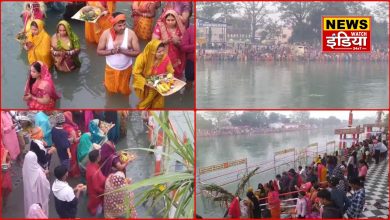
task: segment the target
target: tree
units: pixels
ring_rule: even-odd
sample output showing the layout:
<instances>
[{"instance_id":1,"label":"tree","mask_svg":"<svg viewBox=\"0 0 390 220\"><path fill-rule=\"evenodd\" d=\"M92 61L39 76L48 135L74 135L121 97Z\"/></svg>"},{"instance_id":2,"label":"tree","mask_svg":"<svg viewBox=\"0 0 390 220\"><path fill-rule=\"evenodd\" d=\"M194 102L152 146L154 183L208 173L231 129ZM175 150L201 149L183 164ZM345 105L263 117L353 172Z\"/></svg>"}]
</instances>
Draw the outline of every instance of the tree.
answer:
<instances>
[{"instance_id":1,"label":"tree","mask_svg":"<svg viewBox=\"0 0 390 220\"><path fill-rule=\"evenodd\" d=\"M333 126L342 124L342 121L336 117L334 116L329 116L328 118L323 120L323 125L326 126Z\"/></svg>"},{"instance_id":2,"label":"tree","mask_svg":"<svg viewBox=\"0 0 390 220\"><path fill-rule=\"evenodd\" d=\"M311 33L311 37L314 39L321 39L322 25L322 16L327 15L348 15L349 13L347 4L342 2L325 2L323 3L318 3L316 7L311 11L309 16L307 18L307 22L310 26L308 28L307 33ZM356 8L358 8L359 4L352 4L351 5L352 8L352 5Z\"/></svg>"},{"instance_id":3,"label":"tree","mask_svg":"<svg viewBox=\"0 0 390 220\"><path fill-rule=\"evenodd\" d=\"M286 21L286 22L294 25L303 23L307 20L306 19L312 10L315 9L315 5L319 3L309 2L279 2L281 3L276 3L278 6L278 10L282 13L281 18L281 19Z\"/></svg>"},{"instance_id":4,"label":"tree","mask_svg":"<svg viewBox=\"0 0 390 220\"><path fill-rule=\"evenodd\" d=\"M211 120L208 120L204 118L201 114L197 114L196 116L196 120L197 124L196 124L198 129L213 129L215 127L212 122Z\"/></svg>"},{"instance_id":5,"label":"tree","mask_svg":"<svg viewBox=\"0 0 390 220\"><path fill-rule=\"evenodd\" d=\"M375 48L375 47L372 49L380 49L385 50L386 47L387 49L388 39L388 23L385 21L376 21L375 17L373 17L372 22L372 26L371 24L372 30L372 43L384 43L381 48Z\"/></svg>"},{"instance_id":6,"label":"tree","mask_svg":"<svg viewBox=\"0 0 390 220\"><path fill-rule=\"evenodd\" d=\"M240 115L236 115L230 118L230 121L233 126L241 126L260 127L266 127L268 123L268 118L265 112L256 112L250 111L248 112L244 112L241 114Z\"/></svg>"},{"instance_id":7,"label":"tree","mask_svg":"<svg viewBox=\"0 0 390 220\"><path fill-rule=\"evenodd\" d=\"M211 120L215 122L215 126L218 130L221 126L221 122L222 124L224 120L231 118L234 114L235 113L229 112L224 111L224 112L209 111L207 112L203 112L203 114L209 118L211 118Z\"/></svg>"},{"instance_id":8,"label":"tree","mask_svg":"<svg viewBox=\"0 0 390 220\"><path fill-rule=\"evenodd\" d=\"M307 42L312 42L314 39L315 41L315 33L313 33L313 30L309 24L305 23L298 23L293 27L293 31L291 36L289 40L291 43L304 41Z\"/></svg>"},{"instance_id":9,"label":"tree","mask_svg":"<svg viewBox=\"0 0 390 220\"><path fill-rule=\"evenodd\" d=\"M389 3L387 2L380 2L376 4L376 6L373 11L373 14L376 20L382 22L388 22L389 16Z\"/></svg>"},{"instance_id":10,"label":"tree","mask_svg":"<svg viewBox=\"0 0 390 220\"><path fill-rule=\"evenodd\" d=\"M280 121L285 124L291 123L290 122L290 118L287 118L287 116L283 114L280 114Z\"/></svg>"},{"instance_id":11,"label":"tree","mask_svg":"<svg viewBox=\"0 0 390 220\"><path fill-rule=\"evenodd\" d=\"M299 112L294 112L291 117L294 122L297 123L303 124L308 122L310 118L310 112L308 111L297 111Z\"/></svg>"},{"instance_id":12,"label":"tree","mask_svg":"<svg viewBox=\"0 0 390 220\"><path fill-rule=\"evenodd\" d=\"M267 14L266 3L264 2L242 2L238 5L243 8L251 26L251 42L254 43L255 41L255 34L258 29L264 24L264 19Z\"/></svg>"},{"instance_id":13,"label":"tree","mask_svg":"<svg viewBox=\"0 0 390 220\"><path fill-rule=\"evenodd\" d=\"M221 13L225 16L229 16L237 12L237 7L234 3L228 2L198 2L196 5L197 9L197 13L199 13L199 17L203 17L205 18L212 19L216 14Z\"/></svg>"},{"instance_id":14,"label":"tree","mask_svg":"<svg viewBox=\"0 0 390 220\"><path fill-rule=\"evenodd\" d=\"M265 22L265 25L262 32L260 33L260 37L259 42L261 42L266 39L273 39L278 36L280 36L282 32L281 25L278 25L277 22L273 21L271 18L267 18Z\"/></svg>"},{"instance_id":15,"label":"tree","mask_svg":"<svg viewBox=\"0 0 390 220\"><path fill-rule=\"evenodd\" d=\"M366 8L363 2L346 2L347 9L350 15L358 15L365 16L370 15L371 12L370 9Z\"/></svg>"},{"instance_id":16,"label":"tree","mask_svg":"<svg viewBox=\"0 0 390 220\"><path fill-rule=\"evenodd\" d=\"M383 120L385 124L386 128L388 128L389 118L389 113L388 113L386 114L385 115L385 116Z\"/></svg>"},{"instance_id":17,"label":"tree","mask_svg":"<svg viewBox=\"0 0 390 220\"><path fill-rule=\"evenodd\" d=\"M268 117L269 121L269 123L275 123L280 121L280 114L273 112L271 112Z\"/></svg>"}]
</instances>

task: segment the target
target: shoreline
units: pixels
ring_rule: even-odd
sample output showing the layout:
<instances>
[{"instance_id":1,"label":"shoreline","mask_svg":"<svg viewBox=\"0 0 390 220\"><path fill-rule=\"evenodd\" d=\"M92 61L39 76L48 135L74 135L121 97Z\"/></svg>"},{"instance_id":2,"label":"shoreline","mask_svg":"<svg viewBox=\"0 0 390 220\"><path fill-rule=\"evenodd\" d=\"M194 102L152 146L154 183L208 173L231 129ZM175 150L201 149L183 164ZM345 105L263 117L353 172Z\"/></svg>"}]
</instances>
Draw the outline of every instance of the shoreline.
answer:
<instances>
[{"instance_id":1,"label":"shoreline","mask_svg":"<svg viewBox=\"0 0 390 220\"><path fill-rule=\"evenodd\" d=\"M266 129L258 129L249 131L245 131L237 127L235 128L240 130L231 130L217 133L217 131L215 130L197 130L197 132L196 136L199 137L209 137L230 136L241 136L248 135L246 136L258 135L271 134L287 132L302 131L313 130L317 130L322 128L294 128L274 129L270 128ZM214 132L215 133L210 133L210 132Z\"/></svg>"}]
</instances>

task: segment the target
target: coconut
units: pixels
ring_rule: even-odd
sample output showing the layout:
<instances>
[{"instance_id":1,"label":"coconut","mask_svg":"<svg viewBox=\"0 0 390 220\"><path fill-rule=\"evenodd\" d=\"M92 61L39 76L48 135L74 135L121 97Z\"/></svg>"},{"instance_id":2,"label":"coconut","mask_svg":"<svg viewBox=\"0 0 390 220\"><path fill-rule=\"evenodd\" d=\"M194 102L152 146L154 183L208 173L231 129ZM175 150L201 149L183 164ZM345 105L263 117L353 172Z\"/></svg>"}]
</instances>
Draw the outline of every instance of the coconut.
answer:
<instances>
[{"instance_id":1,"label":"coconut","mask_svg":"<svg viewBox=\"0 0 390 220\"><path fill-rule=\"evenodd\" d=\"M87 14L89 11L93 10L93 7L91 6L86 6L82 8L82 12L83 14Z\"/></svg>"}]
</instances>

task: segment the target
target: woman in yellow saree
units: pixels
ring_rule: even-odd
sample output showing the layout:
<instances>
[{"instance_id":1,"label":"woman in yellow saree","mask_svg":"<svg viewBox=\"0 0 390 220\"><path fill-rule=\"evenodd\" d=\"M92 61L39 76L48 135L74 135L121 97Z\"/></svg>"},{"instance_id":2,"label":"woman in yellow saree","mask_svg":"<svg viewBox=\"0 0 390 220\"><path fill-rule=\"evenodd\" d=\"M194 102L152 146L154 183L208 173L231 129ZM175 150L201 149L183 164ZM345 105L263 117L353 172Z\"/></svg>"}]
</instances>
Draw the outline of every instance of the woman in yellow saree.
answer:
<instances>
[{"instance_id":1,"label":"woman in yellow saree","mask_svg":"<svg viewBox=\"0 0 390 220\"><path fill-rule=\"evenodd\" d=\"M50 69L53 63L51 52L51 38L48 34L44 28L44 22L41 20L35 20L31 22L30 30L27 34L27 40L24 45L24 49L27 50L28 56L28 61L30 65L35 62L41 61Z\"/></svg>"},{"instance_id":2,"label":"woman in yellow saree","mask_svg":"<svg viewBox=\"0 0 390 220\"><path fill-rule=\"evenodd\" d=\"M154 39L146 45L144 50L137 58L133 67L133 74L134 78L133 83L134 90L140 101L137 107L140 109L160 108L164 108L164 97L155 90L146 86L146 80L153 75L157 75L167 73L174 73L174 70L164 44L160 40Z\"/></svg>"},{"instance_id":3,"label":"woman in yellow saree","mask_svg":"<svg viewBox=\"0 0 390 220\"><path fill-rule=\"evenodd\" d=\"M97 21L96 23L85 22L85 37L86 41L92 43L96 43L96 45L99 41L100 37L105 30L111 28L112 26L109 14L111 14L115 11L116 7L116 6L115 2L111 1L107 2L101 1L88 1L86 5L100 8L103 14Z\"/></svg>"}]
</instances>

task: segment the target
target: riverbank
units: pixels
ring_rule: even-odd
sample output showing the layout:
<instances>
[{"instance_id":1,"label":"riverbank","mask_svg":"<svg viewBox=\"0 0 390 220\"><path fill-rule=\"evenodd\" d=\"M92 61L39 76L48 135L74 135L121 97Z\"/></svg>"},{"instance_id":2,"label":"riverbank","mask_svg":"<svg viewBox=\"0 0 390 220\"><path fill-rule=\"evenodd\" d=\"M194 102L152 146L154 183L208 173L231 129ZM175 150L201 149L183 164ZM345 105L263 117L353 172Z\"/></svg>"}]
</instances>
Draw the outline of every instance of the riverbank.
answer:
<instances>
[{"instance_id":1,"label":"riverbank","mask_svg":"<svg viewBox=\"0 0 390 220\"><path fill-rule=\"evenodd\" d=\"M302 131L318 129L318 128L307 127L291 128L282 128L278 129L270 128L263 128L259 129L247 128L243 129L243 128L236 127L228 130L221 128L223 129L217 130L202 130L198 129L197 132L197 137L212 137L227 136L231 136L246 135L250 136L254 135L271 134L287 132Z\"/></svg>"}]
</instances>

